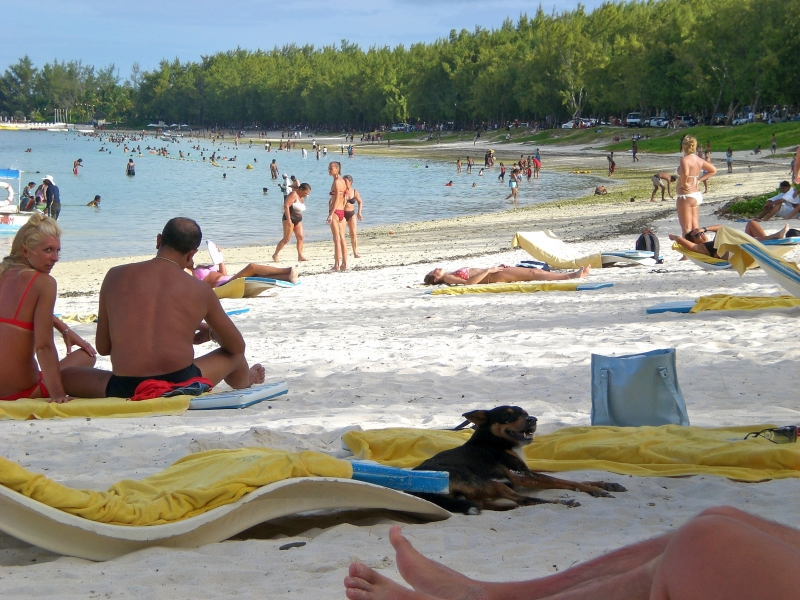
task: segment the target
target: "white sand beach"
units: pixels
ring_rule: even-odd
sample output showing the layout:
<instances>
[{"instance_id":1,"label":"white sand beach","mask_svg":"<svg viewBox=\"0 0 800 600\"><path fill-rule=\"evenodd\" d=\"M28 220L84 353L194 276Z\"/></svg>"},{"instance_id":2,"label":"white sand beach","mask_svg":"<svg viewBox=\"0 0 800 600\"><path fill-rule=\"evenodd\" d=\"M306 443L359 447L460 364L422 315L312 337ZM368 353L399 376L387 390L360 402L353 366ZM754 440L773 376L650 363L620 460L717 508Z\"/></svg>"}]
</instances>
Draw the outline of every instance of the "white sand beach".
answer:
<instances>
[{"instance_id":1,"label":"white sand beach","mask_svg":"<svg viewBox=\"0 0 800 600\"><path fill-rule=\"evenodd\" d=\"M325 273L333 260L330 242L308 245L309 262L301 265L302 285L247 300L224 300L225 308L249 307L250 312L233 318L246 337L248 360L264 364L268 381L288 379L290 394L240 411L201 411L178 417L3 422L4 457L70 486L103 490L118 480L149 476L189 453L216 447L265 446L282 449L313 449L344 457L339 436L349 428L409 427L446 428L459 424L463 412L505 404L518 405L539 418L539 433L590 423L590 353L627 354L659 348L676 348L680 380L693 426L800 423L796 392L800 339L795 328L800 309L645 315L650 304L717 293L775 295L786 293L757 269L740 278L734 271L704 272L671 251L667 233L679 231L673 202L641 202L592 206L568 205L363 231L362 255L347 273ZM399 581L387 535L390 524L409 521L395 515L374 512L288 519L279 524L265 524L236 539L191 550L150 549L103 563L58 556L0 534L0 595L11 598L344 598L342 582L351 561L358 559ZM704 508L726 503L791 525L800 526L800 479L748 484L713 477L641 478L594 472L571 472L565 478L621 481L629 490L607 499L550 491L540 496L577 498L581 507L538 506L452 518L435 524L406 523L405 534L425 554L471 576L491 580L524 579L550 574L613 549L676 528ZM524 251L508 249L513 231L549 228L584 252L629 249L647 224L655 227L666 259L662 266L593 270L588 282L613 282L612 287L591 292L431 296L420 280L434 265L484 267L526 259ZM96 313L100 281L109 267L131 258L62 263L54 270L61 294L55 310L62 313ZM717 223L711 212L723 198L773 189L786 167L776 164L713 179L709 202L701 207L701 224ZM225 249L233 269L251 261L266 263L274 248ZM94 324L73 327L88 340L94 340ZM293 244L283 250L284 265L295 264ZM675 159L655 157L648 166L675 165ZM301 548L278 550L287 540L308 542ZM765 227L770 233L784 224L776 220ZM100 358L98 367L111 368L108 359ZM742 230L745 223L724 222Z\"/></svg>"}]
</instances>

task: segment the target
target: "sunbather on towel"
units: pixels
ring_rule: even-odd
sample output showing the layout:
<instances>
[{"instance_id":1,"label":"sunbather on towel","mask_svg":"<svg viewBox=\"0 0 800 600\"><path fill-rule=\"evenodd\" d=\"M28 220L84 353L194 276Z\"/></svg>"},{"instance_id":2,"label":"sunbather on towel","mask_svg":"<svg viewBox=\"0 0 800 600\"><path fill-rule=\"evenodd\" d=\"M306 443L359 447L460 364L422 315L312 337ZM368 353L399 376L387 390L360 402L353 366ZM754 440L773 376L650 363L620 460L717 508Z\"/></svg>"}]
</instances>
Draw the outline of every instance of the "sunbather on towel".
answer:
<instances>
[{"instance_id":1,"label":"sunbather on towel","mask_svg":"<svg viewBox=\"0 0 800 600\"><path fill-rule=\"evenodd\" d=\"M344 581L346 597L352 600L428 600L466 598L489 600L504 598L576 600L610 598L621 600L746 600L753 598L796 598L797 575L800 570L800 531L749 514L732 507L721 506L707 509L675 531L619 549L555 574L528 581L484 582L471 579L420 554L402 534L399 525L390 529L389 539L396 552L396 564L401 575L414 590L408 589L361 563L352 563Z\"/></svg>"},{"instance_id":2,"label":"sunbather on towel","mask_svg":"<svg viewBox=\"0 0 800 600\"><path fill-rule=\"evenodd\" d=\"M521 267L510 267L506 265L502 265L486 269L478 269L465 267L452 272L446 272L441 268L436 268L425 276L424 281L426 285L446 284L457 285L465 285L495 283L506 283L540 281L559 281L586 277L590 271L590 266L585 266L578 270L567 273L560 273L533 268Z\"/></svg>"},{"instance_id":3,"label":"sunbather on towel","mask_svg":"<svg viewBox=\"0 0 800 600\"><path fill-rule=\"evenodd\" d=\"M91 367L95 361L95 350L53 314L57 291L56 281L49 274L59 259L61 229L55 220L35 213L17 232L12 242L10 255L4 258L0 264L0 359L0 400L14 400L24 398L48 398L53 402L66 402L68 394L75 394L76 390L70 387L72 368L77 367ZM68 355L59 362L53 335L54 327L62 334ZM77 350L72 352L72 346L77 346Z\"/></svg>"},{"instance_id":4,"label":"sunbather on towel","mask_svg":"<svg viewBox=\"0 0 800 600\"><path fill-rule=\"evenodd\" d=\"M293 283L297 283L297 268L293 267L281 268L251 263L238 272L232 275L228 275L226 266L224 262L215 265L206 265L194 266L191 271L194 277L209 284L212 287L218 287L234 279L249 277L261 277L270 278Z\"/></svg>"},{"instance_id":5,"label":"sunbather on towel","mask_svg":"<svg viewBox=\"0 0 800 600\"><path fill-rule=\"evenodd\" d=\"M218 298L209 285L195 279L183 270L191 267L202 237L200 228L195 221L185 218L174 218L169 221L156 239L157 255L151 260L112 268L107 274L101 287L96 338L97 351L103 355L110 355L113 372L86 368L80 370L81 384L75 394L84 397L131 397L140 383L151 380L179 383L201 376L215 385L223 380L237 390L264 381L264 368L258 364L250 368L244 357L245 341L223 309ZM211 336L221 347L195 360L193 345L208 342Z\"/></svg>"},{"instance_id":6,"label":"sunbather on towel","mask_svg":"<svg viewBox=\"0 0 800 600\"><path fill-rule=\"evenodd\" d=\"M721 257L717 255L713 240L709 241L706 232L717 232L723 225L713 225L711 226L695 229L687 233L685 238L674 234L669 234L669 238L689 250L697 253L724 260L727 260L727 253ZM748 222L744 232L758 241L762 241L790 237L800 236L800 231L793 229L789 229L788 224L776 233L767 235L758 221L752 220Z\"/></svg>"}]
</instances>

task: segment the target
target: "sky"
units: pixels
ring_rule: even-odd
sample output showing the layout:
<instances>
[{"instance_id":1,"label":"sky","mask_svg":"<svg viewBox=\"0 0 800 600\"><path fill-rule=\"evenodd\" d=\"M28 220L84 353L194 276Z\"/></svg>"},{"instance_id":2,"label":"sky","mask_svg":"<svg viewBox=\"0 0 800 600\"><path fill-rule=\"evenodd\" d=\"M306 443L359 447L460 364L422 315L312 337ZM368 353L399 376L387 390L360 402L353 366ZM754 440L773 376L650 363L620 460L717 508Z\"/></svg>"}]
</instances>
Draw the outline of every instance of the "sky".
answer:
<instances>
[{"instance_id":1,"label":"sky","mask_svg":"<svg viewBox=\"0 0 800 600\"><path fill-rule=\"evenodd\" d=\"M533 16L538 3L521 0L299 0L113 0L109 2L82 0L2 0L3 14L15 16L9 24L6 43L0 44L0 73L27 53L37 67L53 60L79 60L99 68L114 63L123 79L127 77L134 61L144 70L154 69L161 59L179 58L182 62L199 60L201 56L237 48L268 50L288 44L324 46L339 43L343 38L364 47L430 42L448 35L452 29L497 28L509 17L515 22L523 12ZM579 3L575 0L541 0L545 12L572 9ZM589 9L601 4L598 0L583 3Z\"/></svg>"}]
</instances>

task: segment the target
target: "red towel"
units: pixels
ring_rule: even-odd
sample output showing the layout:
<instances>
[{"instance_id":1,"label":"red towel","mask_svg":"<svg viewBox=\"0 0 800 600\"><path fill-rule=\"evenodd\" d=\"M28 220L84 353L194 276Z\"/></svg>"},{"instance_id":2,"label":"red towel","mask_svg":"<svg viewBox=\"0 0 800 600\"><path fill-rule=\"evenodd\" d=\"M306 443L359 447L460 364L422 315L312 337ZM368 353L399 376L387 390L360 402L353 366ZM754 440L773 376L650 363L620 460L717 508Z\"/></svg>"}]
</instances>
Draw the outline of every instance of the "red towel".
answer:
<instances>
[{"instance_id":1,"label":"red towel","mask_svg":"<svg viewBox=\"0 0 800 600\"><path fill-rule=\"evenodd\" d=\"M149 379L142 382L137 386L131 400L137 401L161 397L167 393L176 389L186 387L193 384L198 383L207 385L210 390L213 386L211 381L202 377L194 377L184 382L174 383L153 379Z\"/></svg>"}]
</instances>

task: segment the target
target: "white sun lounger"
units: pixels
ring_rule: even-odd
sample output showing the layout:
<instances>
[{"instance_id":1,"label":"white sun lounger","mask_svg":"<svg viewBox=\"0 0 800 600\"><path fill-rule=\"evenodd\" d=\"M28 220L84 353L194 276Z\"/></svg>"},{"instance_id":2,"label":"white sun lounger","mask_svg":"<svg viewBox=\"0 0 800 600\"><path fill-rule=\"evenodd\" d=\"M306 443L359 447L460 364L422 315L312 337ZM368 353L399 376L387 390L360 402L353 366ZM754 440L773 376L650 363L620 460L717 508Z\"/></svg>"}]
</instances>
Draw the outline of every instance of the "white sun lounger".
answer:
<instances>
[{"instance_id":1,"label":"white sun lounger","mask_svg":"<svg viewBox=\"0 0 800 600\"><path fill-rule=\"evenodd\" d=\"M287 479L265 486L245 495L236 502L215 508L202 514L169 524L146 526L112 525L89 520L55 509L0 485L0 530L16 538L55 553L97 561L109 560L145 548L156 546L191 548L222 541L260 523L282 517L311 511L341 509L382 509L409 514L426 521L444 520L450 517L449 512L420 498L384 487L350 479L309 477Z\"/></svg>"},{"instance_id":2,"label":"white sun lounger","mask_svg":"<svg viewBox=\"0 0 800 600\"><path fill-rule=\"evenodd\" d=\"M271 384L255 385L247 389L205 394L190 400L189 410L239 409L248 407L260 402L280 396L288 393L288 386L286 380Z\"/></svg>"},{"instance_id":3,"label":"white sun lounger","mask_svg":"<svg viewBox=\"0 0 800 600\"><path fill-rule=\"evenodd\" d=\"M646 308L646 314L657 314L669 312L680 313L689 313L696 303L696 300L683 300L679 301L673 301L657 304Z\"/></svg>"},{"instance_id":4,"label":"white sun lounger","mask_svg":"<svg viewBox=\"0 0 800 600\"><path fill-rule=\"evenodd\" d=\"M764 251L754 244L741 244L741 248L751 256L759 266L763 269L767 276L794 296L800 299L800 272L790 266L779 258Z\"/></svg>"}]
</instances>

